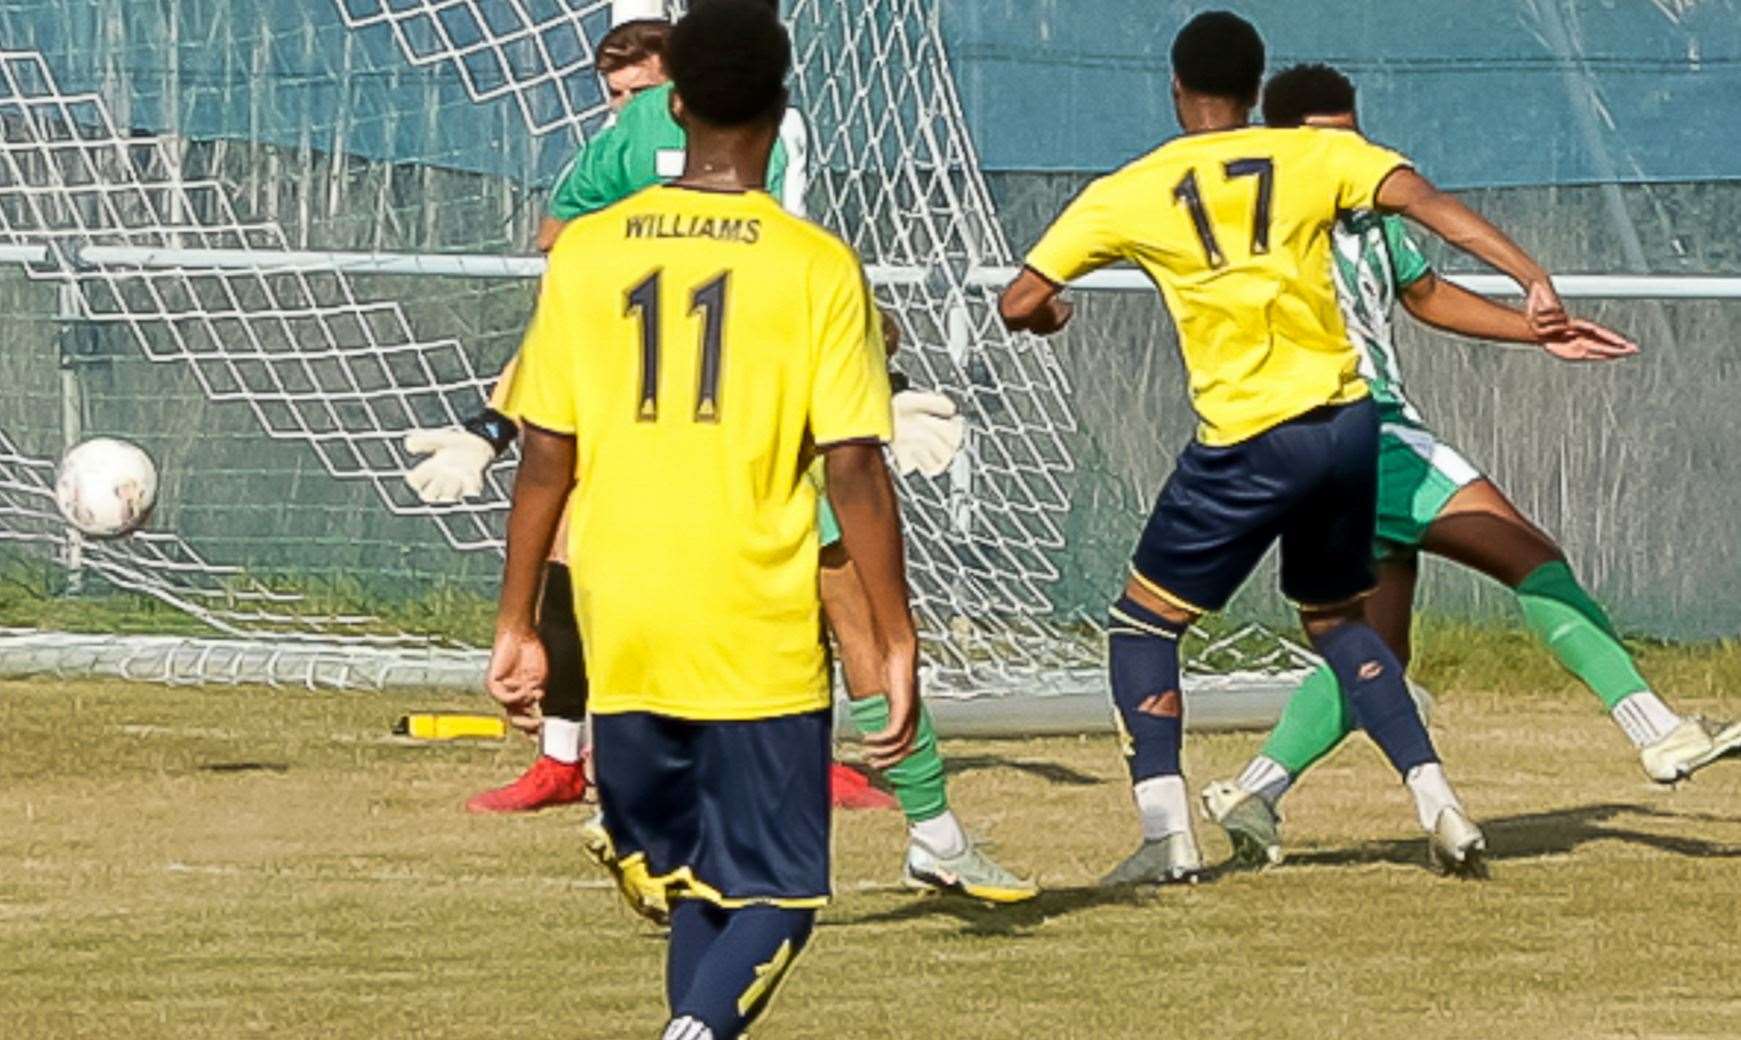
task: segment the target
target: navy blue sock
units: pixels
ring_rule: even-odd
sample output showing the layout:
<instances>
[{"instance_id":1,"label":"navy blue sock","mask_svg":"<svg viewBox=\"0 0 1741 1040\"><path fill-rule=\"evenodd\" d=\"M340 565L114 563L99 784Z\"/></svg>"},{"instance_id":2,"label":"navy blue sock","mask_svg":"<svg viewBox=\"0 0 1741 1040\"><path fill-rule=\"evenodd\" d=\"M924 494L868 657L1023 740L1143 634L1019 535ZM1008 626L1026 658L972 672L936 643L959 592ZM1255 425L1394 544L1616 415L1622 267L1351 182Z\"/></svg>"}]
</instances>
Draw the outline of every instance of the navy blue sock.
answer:
<instances>
[{"instance_id":1,"label":"navy blue sock","mask_svg":"<svg viewBox=\"0 0 1741 1040\"><path fill-rule=\"evenodd\" d=\"M727 923L727 911L703 900L685 899L675 901L671 909L666 968L666 991L668 1007L674 1008L690 990L700 963Z\"/></svg>"},{"instance_id":2,"label":"navy blue sock","mask_svg":"<svg viewBox=\"0 0 1741 1040\"><path fill-rule=\"evenodd\" d=\"M1419 765L1440 760L1408 690L1402 665L1374 629L1362 622L1348 622L1315 639L1315 645L1335 675L1360 727L1366 731L1398 772L1406 778L1409 770Z\"/></svg>"},{"instance_id":3,"label":"navy blue sock","mask_svg":"<svg viewBox=\"0 0 1741 1040\"><path fill-rule=\"evenodd\" d=\"M1159 776L1179 775L1182 734L1182 702L1178 639L1189 626L1175 624L1123 595L1111 608L1108 627L1110 683L1128 766L1133 783Z\"/></svg>"},{"instance_id":4,"label":"navy blue sock","mask_svg":"<svg viewBox=\"0 0 1741 1040\"><path fill-rule=\"evenodd\" d=\"M713 1040L738 1038L767 1006L779 984L812 933L816 911L757 905L729 910L708 906L704 915L679 907L672 912L671 963L680 963L689 981L686 991L670 1002L673 1022L689 1019L706 1027ZM712 935L699 957L678 956L675 949L679 942L703 938L704 929ZM668 965L668 992L675 972Z\"/></svg>"}]
</instances>

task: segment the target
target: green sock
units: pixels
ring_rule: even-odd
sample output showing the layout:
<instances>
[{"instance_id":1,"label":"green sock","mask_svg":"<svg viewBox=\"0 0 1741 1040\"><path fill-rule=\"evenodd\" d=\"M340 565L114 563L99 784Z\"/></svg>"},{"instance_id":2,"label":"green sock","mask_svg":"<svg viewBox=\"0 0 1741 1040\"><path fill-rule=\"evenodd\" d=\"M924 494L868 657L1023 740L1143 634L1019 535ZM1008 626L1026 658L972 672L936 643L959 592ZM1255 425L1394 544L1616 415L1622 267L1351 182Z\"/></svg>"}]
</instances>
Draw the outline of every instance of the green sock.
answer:
<instances>
[{"instance_id":1,"label":"green sock","mask_svg":"<svg viewBox=\"0 0 1741 1040\"><path fill-rule=\"evenodd\" d=\"M1281 718L1265 742L1261 754L1282 766L1294 780L1337 747L1357 727L1352 712L1329 665L1322 665L1306 678L1287 703Z\"/></svg>"},{"instance_id":2,"label":"green sock","mask_svg":"<svg viewBox=\"0 0 1741 1040\"><path fill-rule=\"evenodd\" d=\"M883 775L893 788L909 823L919 823L941 816L948 808L943 762L937 748L936 736L928 709L921 706L915 739L910 753L894 766L884 771ZM889 724L889 706L885 696L877 695L869 698L849 700L850 715L861 734L878 733Z\"/></svg>"},{"instance_id":3,"label":"green sock","mask_svg":"<svg viewBox=\"0 0 1741 1040\"><path fill-rule=\"evenodd\" d=\"M1556 561L1542 565L1525 577L1514 590L1528 626L1546 645L1560 663L1597 695L1610 712L1624 698L1651 688L1638 671L1604 610L1586 593L1564 562Z\"/></svg>"}]
</instances>

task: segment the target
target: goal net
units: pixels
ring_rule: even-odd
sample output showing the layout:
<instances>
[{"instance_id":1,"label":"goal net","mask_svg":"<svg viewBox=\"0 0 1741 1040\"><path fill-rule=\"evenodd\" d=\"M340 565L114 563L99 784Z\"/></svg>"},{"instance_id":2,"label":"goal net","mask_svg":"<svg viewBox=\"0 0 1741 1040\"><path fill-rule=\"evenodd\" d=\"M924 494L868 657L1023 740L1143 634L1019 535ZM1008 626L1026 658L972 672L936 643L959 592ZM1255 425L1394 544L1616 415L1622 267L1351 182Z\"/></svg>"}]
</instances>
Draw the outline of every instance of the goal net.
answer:
<instances>
[{"instance_id":1,"label":"goal net","mask_svg":"<svg viewBox=\"0 0 1741 1040\"><path fill-rule=\"evenodd\" d=\"M163 681L284 683L313 686L474 685L481 675L514 459L499 461L480 495L453 507L422 505L404 485L406 430L453 424L475 412L519 339L540 265L524 255L551 179L607 116L591 48L610 23L603 0L243 0L170 6L66 0L47 11L0 7L0 296L10 317L0 371L0 626L0 671L118 674ZM904 337L898 368L959 400L970 427L966 450L945 475L900 482L930 692L1098 697L1103 688L1098 606L1058 593L1092 550L1097 577L1124 559L1135 528L1098 531L1078 499L1104 493L1065 369L1045 342L1002 330L986 272L1013 262L961 111L933 0L799 0L788 9L798 59L793 94L811 129L809 213L858 248ZM101 433L142 443L163 471L159 507L148 532L106 543L84 540L60 523L51 496L53 461L70 442ZM1258 626L1233 624L1202 638L1195 666L1222 686L1274 699L1307 658Z\"/></svg>"}]
</instances>

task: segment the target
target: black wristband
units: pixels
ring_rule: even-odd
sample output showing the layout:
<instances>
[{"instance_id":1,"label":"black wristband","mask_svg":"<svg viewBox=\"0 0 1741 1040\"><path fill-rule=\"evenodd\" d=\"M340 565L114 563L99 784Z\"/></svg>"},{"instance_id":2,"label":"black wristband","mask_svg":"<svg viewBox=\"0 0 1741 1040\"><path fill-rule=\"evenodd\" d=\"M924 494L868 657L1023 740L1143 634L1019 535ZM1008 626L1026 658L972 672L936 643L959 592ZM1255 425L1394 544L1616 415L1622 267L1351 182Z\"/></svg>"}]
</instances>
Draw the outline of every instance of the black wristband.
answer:
<instances>
[{"instance_id":1,"label":"black wristband","mask_svg":"<svg viewBox=\"0 0 1741 1040\"><path fill-rule=\"evenodd\" d=\"M491 444L494 453L498 456L505 452L517 439L519 432L517 424L505 414L487 407L483 412L468 419L462 424L462 428L484 439Z\"/></svg>"},{"instance_id":2,"label":"black wristband","mask_svg":"<svg viewBox=\"0 0 1741 1040\"><path fill-rule=\"evenodd\" d=\"M898 393L911 389L911 381L903 372L890 368L889 373L889 379L892 392Z\"/></svg>"}]
</instances>

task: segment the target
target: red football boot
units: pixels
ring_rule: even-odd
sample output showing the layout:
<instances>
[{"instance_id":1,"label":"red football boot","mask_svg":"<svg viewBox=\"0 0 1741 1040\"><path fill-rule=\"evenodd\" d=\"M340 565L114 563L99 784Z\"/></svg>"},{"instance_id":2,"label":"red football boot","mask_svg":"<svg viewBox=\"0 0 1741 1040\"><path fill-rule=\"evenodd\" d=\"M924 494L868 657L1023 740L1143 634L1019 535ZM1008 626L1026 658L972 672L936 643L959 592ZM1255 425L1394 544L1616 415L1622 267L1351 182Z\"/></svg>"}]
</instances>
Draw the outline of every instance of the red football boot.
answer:
<instances>
[{"instance_id":1,"label":"red football boot","mask_svg":"<svg viewBox=\"0 0 1741 1040\"><path fill-rule=\"evenodd\" d=\"M867 777L852 767L834 761L830 767L831 803L833 807L843 809L892 809L898 807L898 802L893 796L872 785Z\"/></svg>"},{"instance_id":2,"label":"red football boot","mask_svg":"<svg viewBox=\"0 0 1741 1040\"><path fill-rule=\"evenodd\" d=\"M584 756L578 763L568 764L542 754L519 778L507 785L482 792L466 802L467 811L477 813L504 813L527 812L581 801L587 789Z\"/></svg>"}]
</instances>

